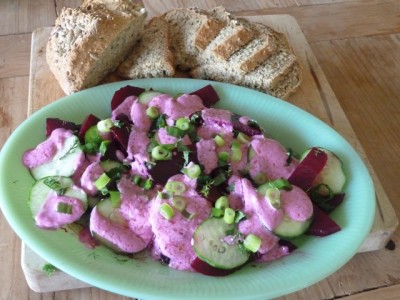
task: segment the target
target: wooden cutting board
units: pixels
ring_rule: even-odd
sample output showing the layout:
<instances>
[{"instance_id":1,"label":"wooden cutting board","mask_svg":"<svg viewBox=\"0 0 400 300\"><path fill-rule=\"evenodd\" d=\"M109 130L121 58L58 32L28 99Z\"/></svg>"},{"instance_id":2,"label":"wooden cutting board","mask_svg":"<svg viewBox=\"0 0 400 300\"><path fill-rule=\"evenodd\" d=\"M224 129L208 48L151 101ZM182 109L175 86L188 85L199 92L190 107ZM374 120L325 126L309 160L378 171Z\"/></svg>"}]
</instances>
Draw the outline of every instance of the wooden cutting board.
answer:
<instances>
[{"instance_id":1,"label":"wooden cutting board","mask_svg":"<svg viewBox=\"0 0 400 300\"><path fill-rule=\"evenodd\" d=\"M249 16L248 19L268 25L277 30L286 33L291 45L298 56L303 69L303 81L299 90L287 100L292 103L311 113L328 124L345 137L361 156L368 168L372 177L376 192L377 208L373 227L370 234L358 251L362 252L378 250L383 248L398 225L398 220L389 200L351 126L346 116L332 90L301 29L295 19L288 15L267 15L263 16ZM33 32L32 38L30 80L28 106L28 115L57 99L65 95L47 66L45 55L46 44L51 27L39 28ZM88 285L75 279L64 273L59 271L50 277L41 270L46 262L23 244L21 257L23 270L29 286L35 291L44 292L78 288L87 287ZM110 80L115 80L111 75Z\"/></svg>"}]
</instances>

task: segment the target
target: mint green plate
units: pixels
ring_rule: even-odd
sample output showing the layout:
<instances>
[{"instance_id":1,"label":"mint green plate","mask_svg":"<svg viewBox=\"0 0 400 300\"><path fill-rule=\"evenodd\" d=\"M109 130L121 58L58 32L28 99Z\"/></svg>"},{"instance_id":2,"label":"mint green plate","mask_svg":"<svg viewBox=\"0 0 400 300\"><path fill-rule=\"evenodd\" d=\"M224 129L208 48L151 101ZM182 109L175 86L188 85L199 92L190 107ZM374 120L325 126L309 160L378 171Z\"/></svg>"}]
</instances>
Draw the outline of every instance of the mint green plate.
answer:
<instances>
[{"instance_id":1,"label":"mint green plate","mask_svg":"<svg viewBox=\"0 0 400 300\"><path fill-rule=\"evenodd\" d=\"M126 296L147 299L264 299L276 297L297 291L318 282L336 271L351 259L367 236L372 226L375 209L375 196L373 184L367 169L360 157L347 141L331 128L316 118L295 106L283 101L249 89L221 83L188 79L146 79L109 84L86 90L63 98L43 108L32 115L15 130L6 143L0 153L0 204L4 215L15 232L29 247L50 263L74 277L97 287ZM300 153L310 146L322 146L336 152L343 160L348 179L345 202L333 212L333 217L342 227L341 231L325 238L303 237L295 241L300 247L292 255L269 263L250 265L226 277L210 277L195 273L173 270L147 258L129 259L115 254L104 247L98 247L93 250L87 249L74 234L62 230L54 231L41 230L35 226L27 205L27 199L33 180L20 161L25 150L34 147L45 138L45 119L50 116L81 123L89 112L103 118L110 115L110 100L115 90L128 84L146 88L151 88L173 94L193 91L210 83L215 87L222 99L217 106L227 108L237 113L250 116L259 121L268 134Z\"/></svg>"}]
</instances>

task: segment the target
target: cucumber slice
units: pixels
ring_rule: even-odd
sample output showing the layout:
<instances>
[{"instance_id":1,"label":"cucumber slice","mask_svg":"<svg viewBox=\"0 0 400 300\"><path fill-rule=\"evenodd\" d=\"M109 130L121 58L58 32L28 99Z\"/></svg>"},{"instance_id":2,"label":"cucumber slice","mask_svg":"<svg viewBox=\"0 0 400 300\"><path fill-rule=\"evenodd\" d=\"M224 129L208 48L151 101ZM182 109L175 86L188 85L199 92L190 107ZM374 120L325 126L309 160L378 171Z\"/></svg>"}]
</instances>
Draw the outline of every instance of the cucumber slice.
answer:
<instances>
[{"instance_id":1,"label":"cucumber slice","mask_svg":"<svg viewBox=\"0 0 400 300\"><path fill-rule=\"evenodd\" d=\"M127 221L123 217L118 210L120 203L116 203L112 201L111 200L110 198L106 198L98 203L97 208L97 209L102 216L106 218L112 222L117 223L122 225L126 225Z\"/></svg>"},{"instance_id":2,"label":"cucumber slice","mask_svg":"<svg viewBox=\"0 0 400 300\"><path fill-rule=\"evenodd\" d=\"M51 161L48 162L33 168L30 170L32 177L36 180L50 176L63 176L68 177L73 175L76 170L77 162L83 154L83 152L80 147L80 143L79 138L73 135L66 139L63 147L59 150L57 152Z\"/></svg>"},{"instance_id":3,"label":"cucumber slice","mask_svg":"<svg viewBox=\"0 0 400 300\"><path fill-rule=\"evenodd\" d=\"M273 231L276 235L282 238L288 238L288 239L297 237L303 234L309 227L311 223L311 218L303 222L293 220L289 216L285 215L282 220L281 222Z\"/></svg>"},{"instance_id":4,"label":"cucumber slice","mask_svg":"<svg viewBox=\"0 0 400 300\"><path fill-rule=\"evenodd\" d=\"M327 160L326 164L320 173L318 174L313 183L313 187L323 184L328 186L333 194L340 193L343 189L346 182L346 177L345 173L343 169L343 163L337 155L331 151L327 149L319 147L318 149L325 152L327 155ZM309 150L301 157L305 157L310 150Z\"/></svg>"},{"instance_id":5,"label":"cucumber slice","mask_svg":"<svg viewBox=\"0 0 400 300\"><path fill-rule=\"evenodd\" d=\"M120 162L111 160L100 161L100 165L105 172L108 172L112 170L113 169L120 168L124 165Z\"/></svg>"},{"instance_id":6,"label":"cucumber slice","mask_svg":"<svg viewBox=\"0 0 400 300\"><path fill-rule=\"evenodd\" d=\"M67 177L53 176L49 176L51 177L46 177L39 180L32 186L28 203L34 218L38 214L42 206L46 200L49 194L55 191L63 191L63 195L69 197L78 199L82 201L86 210L88 204L87 197L83 190L74 186L73 180Z\"/></svg>"},{"instance_id":7,"label":"cucumber slice","mask_svg":"<svg viewBox=\"0 0 400 300\"><path fill-rule=\"evenodd\" d=\"M250 253L236 242L232 243L228 243L224 241L224 238L228 236L227 232L232 232L235 228L236 224L228 224L221 218L209 218L200 224L196 229L193 236L193 248L198 258L204 261L214 267L222 269L233 269L242 265L248 261Z\"/></svg>"},{"instance_id":8,"label":"cucumber slice","mask_svg":"<svg viewBox=\"0 0 400 300\"><path fill-rule=\"evenodd\" d=\"M139 102L143 104L147 104L155 97L162 94L162 93L154 91L144 91L146 92L142 92L138 97Z\"/></svg>"}]
</instances>

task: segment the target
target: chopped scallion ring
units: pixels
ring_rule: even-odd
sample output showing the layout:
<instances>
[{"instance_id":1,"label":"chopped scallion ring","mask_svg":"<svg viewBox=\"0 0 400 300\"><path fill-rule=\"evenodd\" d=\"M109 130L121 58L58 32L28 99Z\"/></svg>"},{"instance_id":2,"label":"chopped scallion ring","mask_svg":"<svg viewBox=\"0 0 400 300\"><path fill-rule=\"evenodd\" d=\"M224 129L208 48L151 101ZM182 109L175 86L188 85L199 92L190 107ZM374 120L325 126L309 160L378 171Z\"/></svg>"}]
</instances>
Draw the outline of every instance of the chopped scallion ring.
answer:
<instances>
[{"instance_id":1,"label":"chopped scallion ring","mask_svg":"<svg viewBox=\"0 0 400 300\"><path fill-rule=\"evenodd\" d=\"M97 123L97 127L98 131L102 133L106 133L110 132L111 128L115 125L114 124L110 118L102 120Z\"/></svg>"},{"instance_id":2,"label":"chopped scallion ring","mask_svg":"<svg viewBox=\"0 0 400 300\"><path fill-rule=\"evenodd\" d=\"M219 208L213 207L211 211L211 215L214 217L217 217L218 218L223 216L224 214L224 210L223 210Z\"/></svg>"},{"instance_id":3,"label":"chopped scallion ring","mask_svg":"<svg viewBox=\"0 0 400 300\"><path fill-rule=\"evenodd\" d=\"M172 219L174 215L174 211L172 207L167 203L162 203L159 209L159 212L164 218L168 220Z\"/></svg>"},{"instance_id":4,"label":"chopped scallion ring","mask_svg":"<svg viewBox=\"0 0 400 300\"><path fill-rule=\"evenodd\" d=\"M117 191L109 191L110 197L110 201L113 208L119 208L121 204L121 193Z\"/></svg>"},{"instance_id":5,"label":"chopped scallion ring","mask_svg":"<svg viewBox=\"0 0 400 300\"><path fill-rule=\"evenodd\" d=\"M278 209L282 206L281 205L280 192L278 188L274 187L269 187L271 188L267 188L265 195L266 198L269 202L273 208Z\"/></svg>"},{"instance_id":6,"label":"chopped scallion ring","mask_svg":"<svg viewBox=\"0 0 400 300\"><path fill-rule=\"evenodd\" d=\"M156 160L167 160L171 159L172 155L172 152L169 150L165 148L160 145L154 147L151 152L151 156Z\"/></svg>"},{"instance_id":7,"label":"chopped scallion ring","mask_svg":"<svg viewBox=\"0 0 400 300\"><path fill-rule=\"evenodd\" d=\"M261 245L261 240L258 236L253 234L249 234L244 240L243 243L244 247L249 251L254 253L258 251Z\"/></svg>"},{"instance_id":8,"label":"chopped scallion ring","mask_svg":"<svg viewBox=\"0 0 400 300\"><path fill-rule=\"evenodd\" d=\"M248 136L245 134L241 132L239 132L236 138L237 141L243 144L245 144L249 142L250 140L249 136Z\"/></svg>"},{"instance_id":9,"label":"chopped scallion ring","mask_svg":"<svg viewBox=\"0 0 400 300\"><path fill-rule=\"evenodd\" d=\"M223 137L219 136L221 135L216 135L214 138L214 140L217 146L221 147L225 145L225 141L224 141Z\"/></svg>"},{"instance_id":10,"label":"chopped scallion ring","mask_svg":"<svg viewBox=\"0 0 400 300\"><path fill-rule=\"evenodd\" d=\"M224 196L219 197L216 201L214 206L219 209L224 210L229 207L229 201L228 197Z\"/></svg>"},{"instance_id":11,"label":"chopped scallion ring","mask_svg":"<svg viewBox=\"0 0 400 300\"><path fill-rule=\"evenodd\" d=\"M185 118L180 118L176 120L175 125L177 128L183 131L187 131L190 127L190 123L189 119Z\"/></svg>"},{"instance_id":12,"label":"chopped scallion ring","mask_svg":"<svg viewBox=\"0 0 400 300\"><path fill-rule=\"evenodd\" d=\"M200 166L196 164L192 164L184 169L184 172L189 178L194 179L200 176L201 172L201 170Z\"/></svg>"},{"instance_id":13,"label":"chopped scallion ring","mask_svg":"<svg viewBox=\"0 0 400 300\"><path fill-rule=\"evenodd\" d=\"M229 153L224 151L222 151L218 153L218 159L222 161L227 162L229 158Z\"/></svg>"},{"instance_id":14,"label":"chopped scallion ring","mask_svg":"<svg viewBox=\"0 0 400 300\"><path fill-rule=\"evenodd\" d=\"M172 200L173 203L173 207L177 209L178 211L182 212L186 207L186 201L184 197L180 196L174 196Z\"/></svg>"},{"instance_id":15,"label":"chopped scallion ring","mask_svg":"<svg viewBox=\"0 0 400 300\"><path fill-rule=\"evenodd\" d=\"M242 158L241 144L239 142L235 141L232 143L231 150L232 152L231 159L233 162L237 162L241 160Z\"/></svg>"},{"instance_id":16,"label":"chopped scallion ring","mask_svg":"<svg viewBox=\"0 0 400 300\"><path fill-rule=\"evenodd\" d=\"M149 106L146 110L146 115L152 119L157 119L155 118L159 117L160 113L159 109L155 106Z\"/></svg>"},{"instance_id":17,"label":"chopped scallion ring","mask_svg":"<svg viewBox=\"0 0 400 300\"><path fill-rule=\"evenodd\" d=\"M165 188L167 192L175 195L179 195L186 191L186 187L184 184L184 183L177 181L170 181L166 183Z\"/></svg>"},{"instance_id":18,"label":"chopped scallion ring","mask_svg":"<svg viewBox=\"0 0 400 300\"><path fill-rule=\"evenodd\" d=\"M94 183L95 187L99 190L101 190L107 186L107 185L110 181L111 180L106 173L103 173Z\"/></svg>"},{"instance_id":19,"label":"chopped scallion ring","mask_svg":"<svg viewBox=\"0 0 400 300\"><path fill-rule=\"evenodd\" d=\"M224 213L224 217L223 217L225 222L228 224L233 224L235 220L235 211L231 208L227 207L226 209L225 207Z\"/></svg>"}]
</instances>

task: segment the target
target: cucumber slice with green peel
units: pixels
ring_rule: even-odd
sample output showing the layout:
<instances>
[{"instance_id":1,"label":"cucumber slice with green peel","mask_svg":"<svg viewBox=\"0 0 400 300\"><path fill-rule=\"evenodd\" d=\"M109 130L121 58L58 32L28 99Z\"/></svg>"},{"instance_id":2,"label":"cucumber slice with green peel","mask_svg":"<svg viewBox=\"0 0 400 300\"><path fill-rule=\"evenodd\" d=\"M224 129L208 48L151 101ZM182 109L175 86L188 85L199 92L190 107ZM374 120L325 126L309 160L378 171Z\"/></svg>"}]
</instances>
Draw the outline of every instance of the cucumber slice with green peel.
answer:
<instances>
[{"instance_id":1,"label":"cucumber slice with green peel","mask_svg":"<svg viewBox=\"0 0 400 300\"><path fill-rule=\"evenodd\" d=\"M250 253L244 249L245 248L236 241L231 243L224 241L225 237L229 241L229 232L233 232L236 228L236 224L228 224L221 218L209 218L202 222L196 229L193 236L193 248L198 258L212 266L221 269L234 269L246 263L250 257Z\"/></svg>"},{"instance_id":2,"label":"cucumber slice with green peel","mask_svg":"<svg viewBox=\"0 0 400 300\"><path fill-rule=\"evenodd\" d=\"M82 158L84 158L83 153L80 147L80 143L79 138L73 135L66 139L64 144L62 148L58 150L52 160L46 163L40 165L31 169L30 170L31 174L35 180L50 176L61 176L68 177L73 175L77 168L77 162Z\"/></svg>"},{"instance_id":3,"label":"cucumber slice with green peel","mask_svg":"<svg viewBox=\"0 0 400 300\"><path fill-rule=\"evenodd\" d=\"M124 225L127 223L126 219L122 216L118 210L119 206L120 206L120 202L118 203L115 201L111 201L111 199L110 198L106 198L101 201L97 204L97 209L100 214L112 222Z\"/></svg>"},{"instance_id":4,"label":"cucumber slice with green peel","mask_svg":"<svg viewBox=\"0 0 400 300\"><path fill-rule=\"evenodd\" d=\"M142 93L138 96L138 98L139 102L143 104L147 104L155 97L162 94L162 93L154 91L146 91Z\"/></svg>"},{"instance_id":5,"label":"cucumber slice with green peel","mask_svg":"<svg viewBox=\"0 0 400 300\"><path fill-rule=\"evenodd\" d=\"M100 161L100 165L105 172L108 172L112 170L113 169L120 168L124 165L120 162L111 160Z\"/></svg>"},{"instance_id":6,"label":"cucumber slice with green peel","mask_svg":"<svg viewBox=\"0 0 400 300\"><path fill-rule=\"evenodd\" d=\"M321 172L318 174L313 183L313 187L323 184L329 187L329 188L334 195L341 192L346 182L346 176L343 168L343 164L339 157L333 152L325 148L319 147L318 149L326 153L327 155L327 161ZM310 150L307 150L302 156L303 159Z\"/></svg>"},{"instance_id":7,"label":"cucumber slice with green peel","mask_svg":"<svg viewBox=\"0 0 400 300\"><path fill-rule=\"evenodd\" d=\"M55 192L64 196L78 199L82 201L86 210L88 203L87 196L85 192L79 188L75 186L71 178L66 177L54 176L49 176L51 177L46 177L39 180L32 186L29 197L28 204L34 217L39 213L42 206L50 194Z\"/></svg>"},{"instance_id":8,"label":"cucumber slice with green peel","mask_svg":"<svg viewBox=\"0 0 400 300\"><path fill-rule=\"evenodd\" d=\"M280 224L273 230L273 233L282 238L286 238L288 239L297 237L305 233L306 231L309 227L311 223L312 218L310 218L304 222L296 221L285 215L282 220Z\"/></svg>"}]
</instances>

